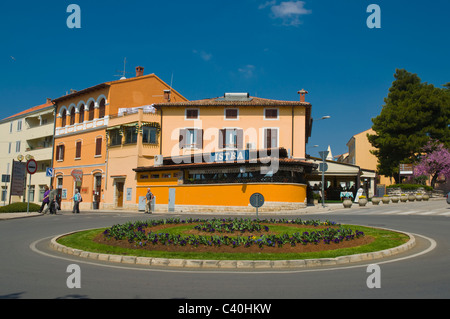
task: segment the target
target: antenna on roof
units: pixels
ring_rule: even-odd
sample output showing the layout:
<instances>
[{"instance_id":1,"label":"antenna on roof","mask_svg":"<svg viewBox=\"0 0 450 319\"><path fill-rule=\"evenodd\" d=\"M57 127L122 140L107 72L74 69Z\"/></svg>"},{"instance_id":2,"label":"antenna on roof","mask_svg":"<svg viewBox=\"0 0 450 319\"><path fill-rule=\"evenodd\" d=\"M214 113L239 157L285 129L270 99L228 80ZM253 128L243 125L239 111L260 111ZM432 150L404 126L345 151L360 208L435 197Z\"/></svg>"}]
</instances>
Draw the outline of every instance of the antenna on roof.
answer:
<instances>
[{"instance_id":1,"label":"antenna on roof","mask_svg":"<svg viewBox=\"0 0 450 319\"><path fill-rule=\"evenodd\" d=\"M113 76L119 76L121 77L120 80L126 79L126 74L128 73L132 73L130 72L126 72L126 56L124 59L124 66L123 71L118 70L118 71L115 72L120 72L123 74L115 75Z\"/></svg>"}]
</instances>

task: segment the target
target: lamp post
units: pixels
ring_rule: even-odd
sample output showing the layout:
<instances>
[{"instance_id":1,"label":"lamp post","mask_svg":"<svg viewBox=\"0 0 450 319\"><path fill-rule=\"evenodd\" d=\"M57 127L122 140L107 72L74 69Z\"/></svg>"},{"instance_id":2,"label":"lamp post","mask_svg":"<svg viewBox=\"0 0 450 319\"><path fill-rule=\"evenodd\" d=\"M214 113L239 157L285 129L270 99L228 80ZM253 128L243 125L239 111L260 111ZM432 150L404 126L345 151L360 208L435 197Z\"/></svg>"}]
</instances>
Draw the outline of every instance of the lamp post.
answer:
<instances>
[{"instance_id":1,"label":"lamp post","mask_svg":"<svg viewBox=\"0 0 450 319\"><path fill-rule=\"evenodd\" d=\"M322 159L322 162L319 167L322 173L322 185L321 189L322 195L322 207L325 207L324 200L325 195L324 190L324 184L325 182L324 173L327 169L328 167L325 161L329 153L328 151L320 151L319 154Z\"/></svg>"}]
</instances>

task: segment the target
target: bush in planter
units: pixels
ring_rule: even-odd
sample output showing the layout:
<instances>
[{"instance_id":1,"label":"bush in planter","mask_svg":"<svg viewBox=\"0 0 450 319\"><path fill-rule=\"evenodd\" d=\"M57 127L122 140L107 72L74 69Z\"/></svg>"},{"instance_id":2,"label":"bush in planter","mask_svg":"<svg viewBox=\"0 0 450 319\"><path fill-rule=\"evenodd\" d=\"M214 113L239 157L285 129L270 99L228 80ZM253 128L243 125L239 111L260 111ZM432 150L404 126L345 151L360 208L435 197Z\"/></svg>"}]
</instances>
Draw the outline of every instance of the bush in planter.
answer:
<instances>
[{"instance_id":1,"label":"bush in planter","mask_svg":"<svg viewBox=\"0 0 450 319\"><path fill-rule=\"evenodd\" d=\"M390 200L389 196L388 195L384 195L382 199L383 203L385 204L389 204Z\"/></svg>"},{"instance_id":2,"label":"bush in planter","mask_svg":"<svg viewBox=\"0 0 450 319\"><path fill-rule=\"evenodd\" d=\"M359 206L365 206L367 203L368 202L366 196L359 196L358 202L359 204Z\"/></svg>"},{"instance_id":3,"label":"bush in planter","mask_svg":"<svg viewBox=\"0 0 450 319\"><path fill-rule=\"evenodd\" d=\"M408 196L406 194L402 194L400 197L400 201L403 202L407 202L408 200Z\"/></svg>"}]
</instances>

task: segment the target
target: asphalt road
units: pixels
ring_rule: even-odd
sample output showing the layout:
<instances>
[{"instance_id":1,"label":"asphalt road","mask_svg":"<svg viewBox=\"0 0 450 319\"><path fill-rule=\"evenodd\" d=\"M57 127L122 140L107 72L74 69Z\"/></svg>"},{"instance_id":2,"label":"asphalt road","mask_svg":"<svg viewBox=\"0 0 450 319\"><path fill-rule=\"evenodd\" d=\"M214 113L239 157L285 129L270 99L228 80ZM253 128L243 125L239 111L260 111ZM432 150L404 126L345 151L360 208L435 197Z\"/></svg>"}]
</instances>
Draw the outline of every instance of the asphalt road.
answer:
<instances>
[{"instance_id":1,"label":"asphalt road","mask_svg":"<svg viewBox=\"0 0 450 319\"><path fill-rule=\"evenodd\" d=\"M292 216L283 214L283 218L300 217L304 219L328 219L336 222L375 226L415 233L418 244L414 249L404 254L376 261L332 267L272 271L268 270L210 270L147 268L120 264L102 263L58 253L48 248L49 238L71 231L109 226L135 220L173 216L160 214L148 215L133 213L84 213L77 215L66 213L59 215L0 221L0 299L67 299L71 298L108 299L175 299L179 300L202 299L226 300L231 299L258 299L270 301L276 299L318 299L341 298L364 299L381 298L385 299L410 298L450 298L450 256L449 252L450 232L449 205L443 200L421 203L393 204L333 211L325 213ZM369 288L367 282L369 275L368 266L375 263L380 267L380 288ZM67 267L73 264L79 265L81 288L68 288L67 279L71 274ZM269 218L274 216L261 215Z\"/></svg>"}]
</instances>

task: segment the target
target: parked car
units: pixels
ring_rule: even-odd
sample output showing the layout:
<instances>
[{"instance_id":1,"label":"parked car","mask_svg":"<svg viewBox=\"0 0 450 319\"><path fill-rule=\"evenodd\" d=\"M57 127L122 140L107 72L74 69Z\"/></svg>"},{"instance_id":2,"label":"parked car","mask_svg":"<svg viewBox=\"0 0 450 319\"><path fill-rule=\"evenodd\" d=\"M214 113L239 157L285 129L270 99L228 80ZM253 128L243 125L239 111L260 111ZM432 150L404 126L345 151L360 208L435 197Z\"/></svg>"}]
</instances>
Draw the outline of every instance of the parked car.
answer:
<instances>
[{"instance_id":1,"label":"parked car","mask_svg":"<svg viewBox=\"0 0 450 319\"><path fill-rule=\"evenodd\" d=\"M450 193L449 191L446 196L447 200L446 198L448 204L450 204L450 195L449 197Z\"/></svg>"}]
</instances>

